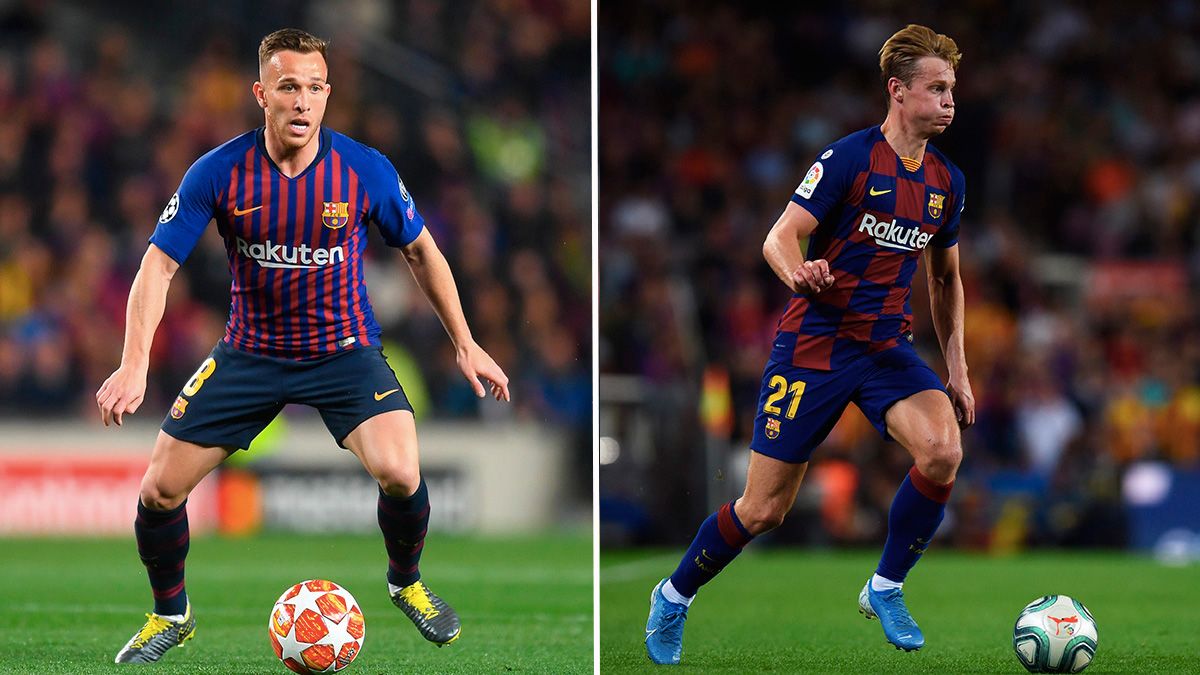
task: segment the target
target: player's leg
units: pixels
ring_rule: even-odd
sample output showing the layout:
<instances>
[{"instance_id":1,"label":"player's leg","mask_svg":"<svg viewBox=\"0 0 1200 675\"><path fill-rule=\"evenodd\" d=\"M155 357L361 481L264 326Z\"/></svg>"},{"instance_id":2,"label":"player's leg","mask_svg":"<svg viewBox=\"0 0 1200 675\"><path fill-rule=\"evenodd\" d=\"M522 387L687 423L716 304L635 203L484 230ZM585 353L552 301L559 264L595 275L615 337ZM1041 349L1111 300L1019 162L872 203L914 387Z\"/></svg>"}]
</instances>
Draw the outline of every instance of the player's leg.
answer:
<instances>
[{"instance_id":1,"label":"player's leg","mask_svg":"<svg viewBox=\"0 0 1200 675\"><path fill-rule=\"evenodd\" d=\"M294 390L295 400L318 408L329 431L338 442L355 454L371 476L379 483L377 516L388 556L387 578L391 599L411 620L425 638L441 646L454 641L462 631L457 614L446 602L429 590L422 578L419 567L429 520L428 490L420 474L418 444L412 407L379 348L352 349L322 363L306 376L305 385Z\"/></svg>"},{"instance_id":2,"label":"player's leg","mask_svg":"<svg viewBox=\"0 0 1200 675\"><path fill-rule=\"evenodd\" d=\"M155 611L147 616L148 621L118 655L117 662L156 662L166 650L192 636L195 622L184 586L184 563L190 546L186 508L187 497L198 483L236 449L249 447L252 440L283 408L277 388L285 373L276 361L232 349L221 342L184 386L164 421L140 488L135 531L139 553L146 567L155 600Z\"/></svg>"},{"instance_id":3,"label":"player's leg","mask_svg":"<svg viewBox=\"0 0 1200 675\"><path fill-rule=\"evenodd\" d=\"M379 485L377 516L389 557L387 579L395 592L420 580L419 564L429 517L428 491L419 471L418 448L413 413L402 410L383 413L364 421L343 440L343 444L355 454Z\"/></svg>"},{"instance_id":4,"label":"player's leg","mask_svg":"<svg viewBox=\"0 0 1200 675\"><path fill-rule=\"evenodd\" d=\"M962 454L959 431L950 401L943 391L926 390L915 394L894 404L886 414L888 433L910 451L916 463L901 484L893 500L888 516L888 534L877 570L859 593L859 609L869 618L879 617L887 639L899 649L910 651L924 647L924 635L907 609L902 590L903 583L908 573L924 553L943 518L946 504Z\"/></svg>"},{"instance_id":5,"label":"player's leg","mask_svg":"<svg viewBox=\"0 0 1200 675\"><path fill-rule=\"evenodd\" d=\"M729 564L754 537L779 526L793 505L808 463L788 463L752 450L748 468L746 485L742 496L722 506L705 520L677 568L664 586L664 594L673 601L689 604L700 587L716 576L725 566Z\"/></svg>"},{"instance_id":6,"label":"player's leg","mask_svg":"<svg viewBox=\"0 0 1200 675\"><path fill-rule=\"evenodd\" d=\"M673 574L655 587L651 595L651 609L647 621L645 642L650 660L660 664L678 664L682 653L682 633L688 610L699 588L720 573L754 537L777 527L792 508L808 462L788 463L752 450L743 496L723 505L704 521Z\"/></svg>"},{"instance_id":7,"label":"player's leg","mask_svg":"<svg viewBox=\"0 0 1200 675\"><path fill-rule=\"evenodd\" d=\"M921 557L941 522L956 472L962 456L960 434L950 401L937 377L906 344L878 356L879 370L864 386L858 397L859 406L886 438L896 440L912 454L915 464L903 480L889 510L888 535L878 568L859 593L859 608L869 618L879 618L888 641L907 652L924 646L924 637L905 604L902 587L907 574Z\"/></svg>"},{"instance_id":8,"label":"player's leg","mask_svg":"<svg viewBox=\"0 0 1200 675\"><path fill-rule=\"evenodd\" d=\"M169 649L191 638L195 628L195 620L188 602L184 582L184 566L189 547L189 532L186 505L187 497L197 484L227 457L231 450L219 447L202 446L176 439L160 431L141 485L134 527L139 556L146 569L154 599L154 612L147 615L147 623L129 640L116 657L116 663L147 663L156 661Z\"/></svg>"},{"instance_id":9,"label":"player's leg","mask_svg":"<svg viewBox=\"0 0 1200 675\"><path fill-rule=\"evenodd\" d=\"M417 438L413 414L407 410L393 410L372 417L364 421L343 440L343 444L355 454L380 486L377 507L378 524L383 534L389 561L387 576L390 595L394 604L406 614L426 639L441 646L454 642L461 633L461 624L456 612L421 581L419 563L428 526L430 510L427 487L419 471Z\"/></svg>"},{"instance_id":10,"label":"player's leg","mask_svg":"<svg viewBox=\"0 0 1200 675\"><path fill-rule=\"evenodd\" d=\"M646 645L649 658L659 664L678 664L682 653L682 632L689 606L699 588L726 567L755 536L778 526L792 507L813 450L823 441L842 413L863 372L859 366L834 372L797 368L789 364L770 362L764 371L745 490L740 498L722 506L705 520L674 573L653 589L651 596L651 608L646 627Z\"/></svg>"},{"instance_id":11,"label":"player's leg","mask_svg":"<svg viewBox=\"0 0 1200 675\"><path fill-rule=\"evenodd\" d=\"M902 482L890 508L888 537L876 574L894 584L900 584L919 560L943 518L946 504L962 457L961 436L950 400L943 392L927 390L897 402L886 415L889 434L913 455L914 465Z\"/></svg>"}]
</instances>

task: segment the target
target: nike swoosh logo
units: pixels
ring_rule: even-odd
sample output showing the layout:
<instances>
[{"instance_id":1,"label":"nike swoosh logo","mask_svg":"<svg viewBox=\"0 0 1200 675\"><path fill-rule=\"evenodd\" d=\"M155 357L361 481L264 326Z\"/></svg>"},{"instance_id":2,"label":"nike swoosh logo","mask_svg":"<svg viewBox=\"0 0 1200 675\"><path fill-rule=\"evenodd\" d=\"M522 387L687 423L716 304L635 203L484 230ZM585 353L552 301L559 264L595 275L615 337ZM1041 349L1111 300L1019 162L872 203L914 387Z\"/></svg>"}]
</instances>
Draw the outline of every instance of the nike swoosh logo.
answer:
<instances>
[{"instance_id":1,"label":"nike swoosh logo","mask_svg":"<svg viewBox=\"0 0 1200 675\"><path fill-rule=\"evenodd\" d=\"M892 192L892 189L885 190L881 191L876 191L874 187L869 188L869 194L872 196L878 196L886 194Z\"/></svg>"},{"instance_id":2,"label":"nike swoosh logo","mask_svg":"<svg viewBox=\"0 0 1200 675\"><path fill-rule=\"evenodd\" d=\"M646 632L646 637L647 639L653 635L659 629L656 628L656 629L644 631Z\"/></svg>"},{"instance_id":3,"label":"nike swoosh logo","mask_svg":"<svg viewBox=\"0 0 1200 675\"><path fill-rule=\"evenodd\" d=\"M258 210L262 208L262 205L260 205L255 207L243 210L239 209L235 206L233 213L234 216L241 216Z\"/></svg>"},{"instance_id":4,"label":"nike swoosh logo","mask_svg":"<svg viewBox=\"0 0 1200 675\"><path fill-rule=\"evenodd\" d=\"M385 392L381 394L382 393L374 392L374 397L377 402L396 392L400 389L393 389Z\"/></svg>"}]
</instances>

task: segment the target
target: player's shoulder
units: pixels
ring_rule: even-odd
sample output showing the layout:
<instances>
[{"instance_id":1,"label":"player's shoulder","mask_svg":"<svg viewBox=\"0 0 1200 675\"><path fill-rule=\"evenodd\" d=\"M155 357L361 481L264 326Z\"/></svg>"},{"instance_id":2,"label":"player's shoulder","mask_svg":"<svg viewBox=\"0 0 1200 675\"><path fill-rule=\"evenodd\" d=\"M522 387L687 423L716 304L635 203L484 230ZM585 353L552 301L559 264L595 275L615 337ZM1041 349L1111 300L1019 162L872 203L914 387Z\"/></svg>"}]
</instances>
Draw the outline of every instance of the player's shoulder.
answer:
<instances>
[{"instance_id":1,"label":"player's shoulder","mask_svg":"<svg viewBox=\"0 0 1200 675\"><path fill-rule=\"evenodd\" d=\"M185 174L183 183L184 189L214 189L228 179L231 169L236 165L244 161L246 154L255 145L255 131L253 130L228 140L205 153L195 160Z\"/></svg>"},{"instance_id":2,"label":"player's shoulder","mask_svg":"<svg viewBox=\"0 0 1200 675\"><path fill-rule=\"evenodd\" d=\"M825 147L819 157L819 161L839 163L867 161L874 145L883 138L878 126L865 128L847 135L831 143Z\"/></svg>"},{"instance_id":3,"label":"player's shoulder","mask_svg":"<svg viewBox=\"0 0 1200 675\"><path fill-rule=\"evenodd\" d=\"M193 179L206 179L211 182L219 182L226 179L233 166L244 161L246 154L255 144L255 129L230 139L213 148L197 159L188 170L189 177Z\"/></svg>"},{"instance_id":4,"label":"player's shoulder","mask_svg":"<svg viewBox=\"0 0 1200 675\"><path fill-rule=\"evenodd\" d=\"M390 164L389 160L378 150L343 133L329 129L332 148L353 165L363 164L365 168L374 170L385 164Z\"/></svg>"},{"instance_id":5,"label":"player's shoulder","mask_svg":"<svg viewBox=\"0 0 1200 675\"><path fill-rule=\"evenodd\" d=\"M246 132L230 139L213 148L196 160L193 166L212 167L226 167L243 161L247 151L255 146L258 129Z\"/></svg>"}]
</instances>

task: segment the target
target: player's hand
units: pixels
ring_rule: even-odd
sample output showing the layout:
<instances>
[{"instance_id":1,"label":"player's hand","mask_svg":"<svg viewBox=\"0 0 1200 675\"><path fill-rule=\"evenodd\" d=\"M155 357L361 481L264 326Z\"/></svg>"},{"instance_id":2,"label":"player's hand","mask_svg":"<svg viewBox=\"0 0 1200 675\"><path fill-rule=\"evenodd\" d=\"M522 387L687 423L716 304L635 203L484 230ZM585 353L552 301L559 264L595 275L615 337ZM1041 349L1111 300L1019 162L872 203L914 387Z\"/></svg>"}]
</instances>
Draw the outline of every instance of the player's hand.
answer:
<instances>
[{"instance_id":1,"label":"player's hand","mask_svg":"<svg viewBox=\"0 0 1200 675\"><path fill-rule=\"evenodd\" d=\"M834 284L834 279L830 272L828 261L821 259L815 260L806 260L793 271L794 290L798 293L818 293Z\"/></svg>"},{"instance_id":2,"label":"player's hand","mask_svg":"<svg viewBox=\"0 0 1200 675\"><path fill-rule=\"evenodd\" d=\"M503 371L487 353L473 341L457 349L457 363L464 376L471 384L477 396L483 398L486 394L483 384L480 379L487 380L490 386L492 396L498 401L510 401L510 396L508 386L508 378Z\"/></svg>"},{"instance_id":3,"label":"player's hand","mask_svg":"<svg viewBox=\"0 0 1200 675\"><path fill-rule=\"evenodd\" d=\"M952 376L947 385L947 391L950 397L960 429L965 429L975 423L975 402L969 381L965 376Z\"/></svg>"},{"instance_id":4,"label":"player's hand","mask_svg":"<svg viewBox=\"0 0 1200 675\"><path fill-rule=\"evenodd\" d=\"M128 367L124 364L108 377L95 394L102 421L107 428L112 420L119 427L123 422L123 414L134 414L144 400L147 378L146 368Z\"/></svg>"}]
</instances>

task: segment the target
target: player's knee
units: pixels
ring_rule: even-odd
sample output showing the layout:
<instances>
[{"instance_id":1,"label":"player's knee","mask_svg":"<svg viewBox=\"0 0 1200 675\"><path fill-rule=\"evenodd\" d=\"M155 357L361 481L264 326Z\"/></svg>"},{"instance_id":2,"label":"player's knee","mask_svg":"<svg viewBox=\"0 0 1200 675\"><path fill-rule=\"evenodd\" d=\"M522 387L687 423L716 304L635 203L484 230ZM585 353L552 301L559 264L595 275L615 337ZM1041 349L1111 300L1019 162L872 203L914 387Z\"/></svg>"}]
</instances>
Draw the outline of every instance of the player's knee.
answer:
<instances>
[{"instance_id":1,"label":"player's knee","mask_svg":"<svg viewBox=\"0 0 1200 675\"><path fill-rule=\"evenodd\" d=\"M739 519L750 534L756 536L779 527L785 519L788 510L782 503L770 501L755 503L744 500L739 501L737 511Z\"/></svg>"},{"instance_id":2,"label":"player's knee","mask_svg":"<svg viewBox=\"0 0 1200 675\"><path fill-rule=\"evenodd\" d=\"M394 462L377 468L373 473L382 490L390 496L404 498L411 496L419 487L421 478L418 466L402 462Z\"/></svg>"},{"instance_id":3,"label":"player's knee","mask_svg":"<svg viewBox=\"0 0 1200 675\"><path fill-rule=\"evenodd\" d=\"M961 444L953 433L935 435L927 441L918 460L918 470L929 479L939 483L948 483L953 480L963 457Z\"/></svg>"},{"instance_id":4,"label":"player's knee","mask_svg":"<svg viewBox=\"0 0 1200 675\"><path fill-rule=\"evenodd\" d=\"M177 508L188 496L186 491L172 489L160 481L147 476L142 483L139 495L141 503L147 508L157 511L167 511Z\"/></svg>"}]
</instances>

